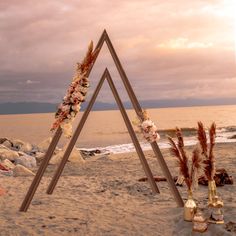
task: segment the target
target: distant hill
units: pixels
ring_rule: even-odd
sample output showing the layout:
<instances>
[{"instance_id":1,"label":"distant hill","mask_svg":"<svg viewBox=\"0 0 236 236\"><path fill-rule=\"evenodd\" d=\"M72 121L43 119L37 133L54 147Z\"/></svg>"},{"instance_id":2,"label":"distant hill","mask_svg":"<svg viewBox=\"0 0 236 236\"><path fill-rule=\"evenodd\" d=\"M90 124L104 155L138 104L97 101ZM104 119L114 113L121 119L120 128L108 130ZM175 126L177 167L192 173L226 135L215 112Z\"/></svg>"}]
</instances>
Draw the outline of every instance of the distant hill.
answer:
<instances>
[{"instance_id":1,"label":"distant hill","mask_svg":"<svg viewBox=\"0 0 236 236\"><path fill-rule=\"evenodd\" d=\"M46 103L25 102L20 102L18 103L0 103L0 114L21 114L40 113L48 113L52 112L56 110L56 104Z\"/></svg>"},{"instance_id":2,"label":"distant hill","mask_svg":"<svg viewBox=\"0 0 236 236\"><path fill-rule=\"evenodd\" d=\"M0 114L23 114L42 113L47 113L56 112L58 105L59 104L47 103L27 102L20 102L18 103L0 103ZM100 102L96 102L93 107L93 110L110 110L117 109L117 108L116 104L112 104ZM82 103L82 110L84 110L88 104L86 101L83 105Z\"/></svg>"},{"instance_id":3,"label":"distant hill","mask_svg":"<svg viewBox=\"0 0 236 236\"><path fill-rule=\"evenodd\" d=\"M155 108L176 107L203 106L226 105L236 105L236 97L231 99L225 99L203 100L197 99L175 100L152 100L140 101L141 106L144 108ZM43 113L47 113L56 112L58 104L47 103L27 102L20 102L18 103L0 103L0 114L20 114ZM100 110L114 110L119 109L115 103L104 103L99 101L94 104L93 110L97 111ZM128 109L132 108L131 102L124 102L124 106ZM82 106L82 110L88 106L86 101Z\"/></svg>"}]
</instances>

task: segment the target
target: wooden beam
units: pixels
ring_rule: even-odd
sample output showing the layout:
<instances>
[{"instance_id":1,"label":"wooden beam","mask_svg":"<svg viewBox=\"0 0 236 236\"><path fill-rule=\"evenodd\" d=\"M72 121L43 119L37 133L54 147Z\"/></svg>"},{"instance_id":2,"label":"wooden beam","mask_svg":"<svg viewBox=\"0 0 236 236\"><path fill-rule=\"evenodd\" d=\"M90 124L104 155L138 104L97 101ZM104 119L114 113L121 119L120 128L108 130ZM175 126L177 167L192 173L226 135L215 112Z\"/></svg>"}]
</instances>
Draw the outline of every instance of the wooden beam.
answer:
<instances>
[{"instance_id":1,"label":"wooden beam","mask_svg":"<svg viewBox=\"0 0 236 236\"><path fill-rule=\"evenodd\" d=\"M52 156L54 151L61 136L62 132L61 128L58 128L51 142L44 158L33 180L24 199L20 208L21 213L22 212L26 212L29 206L38 187L44 173Z\"/></svg>"},{"instance_id":2,"label":"wooden beam","mask_svg":"<svg viewBox=\"0 0 236 236\"><path fill-rule=\"evenodd\" d=\"M118 57L116 53L109 37L106 31L105 32L105 40L109 50L112 56L118 71L126 89L130 98L132 104L137 115L138 116L143 120L142 113L142 109L139 103L130 83L124 70ZM151 146L158 161L163 173L165 176L169 185L171 191L174 197L176 202L179 207L183 207L184 205L183 201L177 188L175 184L161 152L156 142L155 142L151 144Z\"/></svg>"},{"instance_id":3,"label":"wooden beam","mask_svg":"<svg viewBox=\"0 0 236 236\"><path fill-rule=\"evenodd\" d=\"M20 211L25 212L27 211L35 193L38 187L44 173L52 156L58 142L59 142L62 132L61 128L59 127L55 133L55 134L49 147L43 161L42 162L32 182L24 199L20 208ZM100 51L102 47L105 40L106 35L106 31L104 30L95 48L95 50L99 50ZM89 69L87 73L87 75L88 77L90 73L97 58L98 54L97 54L93 64Z\"/></svg>"},{"instance_id":4,"label":"wooden beam","mask_svg":"<svg viewBox=\"0 0 236 236\"><path fill-rule=\"evenodd\" d=\"M90 101L79 123L68 145L66 149L62 159L51 181L47 190L48 195L49 194L52 194L55 187L60 177L66 163L67 162L70 155L81 132L89 114L95 101L100 90L105 79L105 72L104 72L98 84Z\"/></svg>"},{"instance_id":5,"label":"wooden beam","mask_svg":"<svg viewBox=\"0 0 236 236\"><path fill-rule=\"evenodd\" d=\"M153 175L147 162L144 154L137 138L129 119L121 100L113 82L109 72L107 68L105 71L106 74L106 78L112 91L118 106L120 110L125 123L135 148L140 160L141 164L148 179L148 181L154 194L156 193L160 193L160 192L154 179Z\"/></svg>"}]
</instances>

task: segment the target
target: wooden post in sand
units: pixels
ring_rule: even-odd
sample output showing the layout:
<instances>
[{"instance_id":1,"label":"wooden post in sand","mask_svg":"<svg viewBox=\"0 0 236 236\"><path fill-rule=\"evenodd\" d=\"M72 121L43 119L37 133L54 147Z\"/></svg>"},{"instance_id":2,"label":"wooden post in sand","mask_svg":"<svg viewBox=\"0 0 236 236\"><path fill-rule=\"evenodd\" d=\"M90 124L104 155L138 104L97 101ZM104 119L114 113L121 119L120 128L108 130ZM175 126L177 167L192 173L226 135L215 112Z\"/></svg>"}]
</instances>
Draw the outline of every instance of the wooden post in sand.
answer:
<instances>
[{"instance_id":1,"label":"wooden post in sand","mask_svg":"<svg viewBox=\"0 0 236 236\"><path fill-rule=\"evenodd\" d=\"M136 112L137 116L141 117L140 116L142 113L142 109L136 97L127 77L123 68L116 53L108 35L106 31L104 30L103 34L105 35L104 40L107 44L108 47L122 80L127 91L133 106ZM166 178L172 193L175 199L177 204L179 207L183 207L184 205L183 201L175 184L161 152L156 142L155 142L151 144L151 145L156 157L157 157L160 166ZM61 164L58 168L51 182L47 191L48 194L52 194L53 191L63 170L64 166L63 166L66 162L68 160L69 156L64 155L63 158L65 161L62 160ZM148 178L149 182L153 190L152 178ZM147 167L143 167L145 171L145 169ZM143 117L140 118L143 119Z\"/></svg>"},{"instance_id":2,"label":"wooden post in sand","mask_svg":"<svg viewBox=\"0 0 236 236\"><path fill-rule=\"evenodd\" d=\"M30 204L37 189L45 171L52 156L57 144L59 141L62 134L62 131L60 127L59 127L55 133L53 138L49 146L45 156L35 176L27 193L24 199L20 208L20 211L25 212L26 212ZM95 50L99 50L102 48L105 38L105 34L102 34L96 46ZM87 76L88 77L92 69L93 65L92 66L88 71ZM94 61L96 61L98 54L97 55Z\"/></svg>"},{"instance_id":3,"label":"wooden post in sand","mask_svg":"<svg viewBox=\"0 0 236 236\"><path fill-rule=\"evenodd\" d=\"M129 97L136 112L137 116L139 116L142 120L143 118L144 117L140 117L142 113L142 109L139 103L126 74L115 51L110 39L105 30L104 32L106 35L105 39L110 52L112 56L119 73L121 78L128 93ZM156 157L163 172L166 178L172 193L178 206L183 208L184 204L184 203L176 186L171 175L167 165L162 154L158 145L155 141L151 145Z\"/></svg>"},{"instance_id":4,"label":"wooden post in sand","mask_svg":"<svg viewBox=\"0 0 236 236\"><path fill-rule=\"evenodd\" d=\"M159 193L159 189L158 189L156 184L149 166L147 162L144 154L141 148L138 140L133 129L127 114L117 92L108 70L109 69L105 69L105 70L99 84L100 85L104 82L104 79L107 79L115 98L120 110L125 123L129 133L137 152L141 162L142 166L147 177L153 192L154 193ZM99 90L96 89L94 94L87 109L82 117L80 122L72 137L64 154L61 162L58 167L57 171L56 171L50 184L47 191L48 194L52 194L55 187L59 179L67 161L79 136L82 129L92 107L95 101L101 87L101 86L99 86Z\"/></svg>"},{"instance_id":5,"label":"wooden post in sand","mask_svg":"<svg viewBox=\"0 0 236 236\"><path fill-rule=\"evenodd\" d=\"M100 89L105 78L107 79L113 93L117 102L130 135L140 159L141 163L146 174L149 182L154 193L160 193L155 182L152 174L138 141L129 120L110 75L107 69L106 69L101 79L86 111L81 119L80 123L77 128L70 141L69 145L68 145L61 162L48 188L47 193L50 194L52 193L58 181L66 163L72 150L81 131L98 93ZM122 66L105 29L97 44L96 49L100 50L105 41L107 45L114 61L118 71L126 89L137 115L142 119L144 117L140 117L142 113L142 109L136 97ZM20 211L27 211L28 208L37 188L50 159L57 144L60 138L62 130L59 128L55 134L52 142L49 148L45 157L46 161L43 161L35 177L21 206ZM176 187L168 168L160 150L156 142L150 144L158 160L160 166L167 180L172 193L178 206L183 208L183 201ZM91 67L88 73L89 74L93 67Z\"/></svg>"}]
</instances>

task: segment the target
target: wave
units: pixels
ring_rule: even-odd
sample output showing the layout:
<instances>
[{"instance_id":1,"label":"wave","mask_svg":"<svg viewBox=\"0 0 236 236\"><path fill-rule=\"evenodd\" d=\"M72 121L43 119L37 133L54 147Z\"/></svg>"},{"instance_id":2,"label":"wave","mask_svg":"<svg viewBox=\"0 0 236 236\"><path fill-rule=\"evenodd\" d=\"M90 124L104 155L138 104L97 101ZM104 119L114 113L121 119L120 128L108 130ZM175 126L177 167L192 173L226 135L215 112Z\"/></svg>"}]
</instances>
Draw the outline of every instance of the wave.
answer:
<instances>
[{"instance_id":1,"label":"wave","mask_svg":"<svg viewBox=\"0 0 236 236\"><path fill-rule=\"evenodd\" d=\"M125 143L127 144L110 145L105 147L83 148L77 148L80 150L84 152L92 152L94 155L99 154L115 154L124 153L135 152L135 148L133 144L131 143ZM216 139L216 143L231 143L236 142L236 126L231 126L227 127L221 127L217 129ZM181 128L183 134L185 138L185 145L187 146L191 146L196 145L198 141L197 140L196 136L197 130L194 128ZM161 150L162 149L166 149L170 147L167 140L166 135L171 135L169 136L175 137L175 130L169 129L165 129L167 130L163 130L159 131L161 138L158 144ZM145 142L140 142L140 144L143 150L151 150L151 146L149 143Z\"/></svg>"}]
</instances>

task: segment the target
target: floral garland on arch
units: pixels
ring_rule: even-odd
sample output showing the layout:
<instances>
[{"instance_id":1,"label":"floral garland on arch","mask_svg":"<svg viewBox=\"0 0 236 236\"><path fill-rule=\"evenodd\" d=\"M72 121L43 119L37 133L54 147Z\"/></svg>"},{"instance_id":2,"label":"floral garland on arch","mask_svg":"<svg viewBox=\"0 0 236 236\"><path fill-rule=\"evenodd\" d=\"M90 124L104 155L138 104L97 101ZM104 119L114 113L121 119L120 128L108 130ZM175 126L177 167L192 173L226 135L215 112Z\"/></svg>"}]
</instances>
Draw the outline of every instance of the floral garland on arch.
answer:
<instances>
[{"instance_id":1,"label":"floral garland on arch","mask_svg":"<svg viewBox=\"0 0 236 236\"><path fill-rule=\"evenodd\" d=\"M72 81L62 102L58 107L58 109L55 115L55 120L52 126L51 131L55 130L59 127L61 127L64 134L67 138L70 138L72 134L72 123L76 115L80 110L81 103L83 103L89 87L89 81L87 77L88 72L94 62L96 57L98 53L98 50L93 50L93 41L89 45L87 53L82 63L77 63L76 75L74 76Z\"/></svg>"},{"instance_id":2,"label":"floral garland on arch","mask_svg":"<svg viewBox=\"0 0 236 236\"><path fill-rule=\"evenodd\" d=\"M138 122L134 122L139 128L143 135L146 140L150 143L152 143L159 140L160 138L160 136L157 131L158 131L157 127L153 121L151 120L150 119L146 110L144 110L138 118L139 121Z\"/></svg>"}]
</instances>

